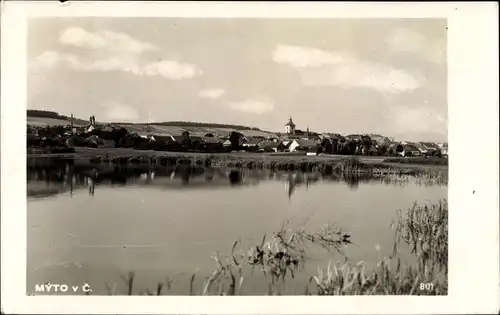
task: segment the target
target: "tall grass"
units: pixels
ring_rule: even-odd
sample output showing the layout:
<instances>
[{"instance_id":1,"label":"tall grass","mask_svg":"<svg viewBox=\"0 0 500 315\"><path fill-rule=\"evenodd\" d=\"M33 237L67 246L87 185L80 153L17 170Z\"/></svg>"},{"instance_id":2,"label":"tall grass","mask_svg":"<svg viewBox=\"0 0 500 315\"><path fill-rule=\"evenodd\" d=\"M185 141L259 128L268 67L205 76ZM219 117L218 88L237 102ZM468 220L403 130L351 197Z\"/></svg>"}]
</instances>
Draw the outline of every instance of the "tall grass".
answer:
<instances>
[{"instance_id":1,"label":"tall grass","mask_svg":"<svg viewBox=\"0 0 500 315\"><path fill-rule=\"evenodd\" d=\"M416 203L404 213L400 210L397 211L397 221L395 225L396 237L396 241L402 241L409 245L413 253L419 257L419 267L423 268L426 267L436 268L438 272L443 270L448 271L448 205L447 200L443 200L436 204L430 204L420 205Z\"/></svg>"},{"instance_id":2,"label":"tall grass","mask_svg":"<svg viewBox=\"0 0 500 315\"><path fill-rule=\"evenodd\" d=\"M446 157L427 157L423 156L425 157L407 157L409 158L401 157L396 157L385 159L384 162L389 163L413 164L426 165L448 165L448 158Z\"/></svg>"}]
</instances>

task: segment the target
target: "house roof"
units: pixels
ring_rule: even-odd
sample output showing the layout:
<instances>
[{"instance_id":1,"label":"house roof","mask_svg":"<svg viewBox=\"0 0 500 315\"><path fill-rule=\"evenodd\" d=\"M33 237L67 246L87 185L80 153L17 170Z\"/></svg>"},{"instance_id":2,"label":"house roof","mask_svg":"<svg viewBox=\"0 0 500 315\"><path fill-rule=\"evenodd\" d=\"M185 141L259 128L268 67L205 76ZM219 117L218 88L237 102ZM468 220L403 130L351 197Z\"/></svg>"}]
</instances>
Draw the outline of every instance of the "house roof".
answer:
<instances>
[{"instance_id":1,"label":"house roof","mask_svg":"<svg viewBox=\"0 0 500 315\"><path fill-rule=\"evenodd\" d=\"M419 151L419 149L412 144L407 144L403 146L405 151Z\"/></svg>"},{"instance_id":2,"label":"house roof","mask_svg":"<svg viewBox=\"0 0 500 315\"><path fill-rule=\"evenodd\" d=\"M262 141L259 143L259 147L264 148L276 148L281 144L280 142L268 141Z\"/></svg>"},{"instance_id":3,"label":"house roof","mask_svg":"<svg viewBox=\"0 0 500 315\"><path fill-rule=\"evenodd\" d=\"M203 137L199 136L190 136L191 141L194 142L203 142Z\"/></svg>"},{"instance_id":4,"label":"house roof","mask_svg":"<svg viewBox=\"0 0 500 315\"><path fill-rule=\"evenodd\" d=\"M424 145L421 143L415 143L411 145L413 145L413 146L420 150L426 150L426 146L425 148Z\"/></svg>"},{"instance_id":5,"label":"house roof","mask_svg":"<svg viewBox=\"0 0 500 315\"><path fill-rule=\"evenodd\" d=\"M185 137L179 136L171 136L172 139L176 142L183 142L184 138Z\"/></svg>"},{"instance_id":6,"label":"house roof","mask_svg":"<svg viewBox=\"0 0 500 315\"><path fill-rule=\"evenodd\" d=\"M361 140L363 136L359 134L350 134L352 135L348 135L344 138L352 139L356 139Z\"/></svg>"},{"instance_id":7,"label":"house roof","mask_svg":"<svg viewBox=\"0 0 500 315\"><path fill-rule=\"evenodd\" d=\"M284 125L286 126L291 126L295 127L296 126L293 122L291 117L290 117L288 122L286 122L288 123Z\"/></svg>"},{"instance_id":8,"label":"house roof","mask_svg":"<svg viewBox=\"0 0 500 315\"><path fill-rule=\"evenodd\" d=\"M202 137L202 140L206 143L213 143L211 144L217 143L221 143L223 142L220 138L216 137Z\"/></svg>"},{"instance_id":9,"label":"house roof","mask_svg":"<svg viewBox=\"0 0 500 315\"><path fill-rule=\"evenodd\" d=\"M303 139L297 139L293 141L296 142L299 146L304 147L313 147L318 145L317 142L311 140Z\"/></svg>"},{"instance_id":10,"label":"house roof","mask_svg":"<svg viewBox=\"0 0 500 315\"><path fill-rule=\"evenodd\" d=\"M328 133L330 134L326 134L328 135L330 139L334 140L335 139L343 139L345 138L341 135L336 133Z\"/></svg>"},{"instance_id":11,"label":"house roof","mask_svg":"<svg viewBox=\"0 0 500 315\"><path fill-rule=\"evenodd\" d=\"M434 149L439 149L439 146L437 144L430 142L423 142L419 143L421 144L427 148Z\"/></svg>"},{"instance_id":12,"label":"house roof","mask_svg":"<svg viewBox=\"0 0 500 315\"><path fill-rule=\"evenodd\" d=\"M245 144L254 145L258 145L262 140L257 138L249 138L245 143Z\"/></svg>"},{"instance_id":13,"label":"house roof","mask_svg":"<svg viewBox=\"0 0 500 315\"><path fill-rule=\"evenodd\" d=\"M285 146L285 148L289 148L293 141L286 141L282 142Z\"/></svg>"},{"instance_id":14,"label":"house roof","mask_svg":"<svg viewBox=\"0 0 500 315\"><path fill-rule=\"evenodd\" d=\"M172 142L173 142L172 136L158 135L152 135L153 138L154 136L155 141Z\"/></svg>"},{"instance_id":15,"label":"house roof","mask_svg":"<svg viewBox=\"0 0 500 315\"><path fill-rule=\"evenodd\" d=\"M104 128L109 126L110 127L113 129L120 128L120 126L118 125L115 126L108 123L105 124L101 126L103 127L100 128Z\"/></svg>"}]
</instances>

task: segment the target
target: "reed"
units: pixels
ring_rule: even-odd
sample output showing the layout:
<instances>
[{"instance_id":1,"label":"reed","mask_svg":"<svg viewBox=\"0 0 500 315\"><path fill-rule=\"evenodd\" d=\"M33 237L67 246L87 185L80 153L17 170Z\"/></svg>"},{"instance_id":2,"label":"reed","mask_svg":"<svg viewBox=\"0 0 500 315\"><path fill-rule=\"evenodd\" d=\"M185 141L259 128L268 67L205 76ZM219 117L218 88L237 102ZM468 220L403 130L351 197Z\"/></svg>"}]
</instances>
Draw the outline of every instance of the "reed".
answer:
<instances>
[{"instance_id":1,"label":"reed","mask_svg":"<svg viewBox=\"0 0 500 315\"><path fill-rule=\"evenodd\" d=\"M407 158L403 157L392 157L394 158L389 158L384 160L384 162L389 163L415 164L424 165L448 165L448 158L446 157L411 157Z\"/></svg>"},{"instance_id":2,"label":"reed","mask_svg":"<svg viewBox=\"0 0 500 315\"><path fill-rule=\"evenodd\" d=\"M448 205L447 200L443 200L435 204L428 204L420 205L416 203L404 213L400 210L397 211L397 220L395 224L396 238L397 241L404 241L411 249L413 253L421 257L423 265L421 267L426 266L425 262L429 261L433 263L432 267L436 267L440 272L443 268L447 273L448 263Z\"/></svg>"}]
</instances>

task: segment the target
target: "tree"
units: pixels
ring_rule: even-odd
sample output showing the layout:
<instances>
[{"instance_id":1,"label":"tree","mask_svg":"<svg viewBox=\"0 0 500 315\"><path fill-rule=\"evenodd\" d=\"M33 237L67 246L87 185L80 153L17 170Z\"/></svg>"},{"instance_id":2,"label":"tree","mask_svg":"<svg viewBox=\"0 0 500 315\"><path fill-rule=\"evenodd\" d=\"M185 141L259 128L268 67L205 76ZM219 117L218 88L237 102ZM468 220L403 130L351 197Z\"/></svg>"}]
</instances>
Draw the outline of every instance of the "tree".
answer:
<instances>
[{"instance_id":1,"label":"tree","mask_svg":"<svg viewBox=\"0 0 500 315\"><path fill-rule=\"evenodd\" d=\"M191 140L189 131L183 131L181 135L182 139L182 145L188 147L188 149L191 145Z\"/></svg>"},{"instance_id":2,"label":"tree","mask_svg":"<svg viewBox=\"0 0 500 315\"><path fill-rule=\"evenodd\" d=\"M442 157L442 153L441 150L434 150L433 152L432 150L430 155L434 157Z\"/></svg>"},{"instance_id":3,"label":"tree","mask_svg":"<svg viewBox=\"0 0 500 315\"><path fill-rule=\"evenodd\" d=\"M402 152L404 151L404 147L400 144L397 144L393 146L388 150L388 154L392 155L393 156L397 156Z\"/></svg>"},{"instance_id":4,"label":"tree","mask_svg":"<svg viewBox=\"0 0 500 315\"><path fill-rule=\"evenodd\" d=\"M358 145L357 141L353 140L348 141L342 142L341 142L339 146L339 153L346 155L352 155L356 152Z\"/></svg>"},{"instance_id":5,"label":"tree","mask_svg":"<svg viewBox=\"0 0 500 315\"><path fill-rule=\"evenodd\" d=\"M369 153L371 148L373 144L373 142L369 136L365 135L361 137L363 138L362 139L360 144L362 147L362 149L361 150L363 154L367 154Z\"/></svg>"},{"instance_id":6,"label":"tree","mask_svg":"<svg viewBox=\"0 0 500 315\"><path fill-rule=\"evenodd\" d=\"M379 146L378 149L380 153L380 155L385 156L388 151L388 146L384 144L383 144Z\"/></svg>"},{"instance_id":7,"label":"tree","mask_svg":"<svg viewBox=\"0 0 500 315\"><path fill-rule=\"evenodd\" d=\"M404 151L404 149L403 145L399 144L396 146L396 152L399 153L400 153Z\"/></svg>"},{"instance_id":8,"label":"tree","mask_svg":"<svg viewBox=\"0 0 500 315\"><path fill-rule=\"evenodd\" d=\"M123 128L116 129L112 131L112 137L116 144L117 144L124 141L128 133L127 129Z\"/></svg>"},{"instance_id":9,"label":"tree","mask_svg":"<svg viewBox=\"0 0 500 315\"><path fill-rule=\"evenodd\" d=\"M324 153L324 148L321 144L320 146L318 146L316 153L316 155L318 155L322 153L323 151Z\"/></svg>"},{"instance_id":10,"label":"tree","mask_svg":"<svg viewBox=\"0 0 500 315\"><path fill-rule=\"evenodd\" d=\"M321 144L322 152L326 153L327 154L333 154L334 152L334 145L331 139L324 139Z\"/></svg>"},{"instance_id":11,"label":"tree","mask_svg":"<svg viewBox=\"0 0 500 315\"><path fill-rule=\"evenodd\" d=\"M231 149L234 150L238 150L240 146L240 139L244 137L242 134L236 131L231 131L229 139L231 143Z\"/></svg>"}]
</instances>

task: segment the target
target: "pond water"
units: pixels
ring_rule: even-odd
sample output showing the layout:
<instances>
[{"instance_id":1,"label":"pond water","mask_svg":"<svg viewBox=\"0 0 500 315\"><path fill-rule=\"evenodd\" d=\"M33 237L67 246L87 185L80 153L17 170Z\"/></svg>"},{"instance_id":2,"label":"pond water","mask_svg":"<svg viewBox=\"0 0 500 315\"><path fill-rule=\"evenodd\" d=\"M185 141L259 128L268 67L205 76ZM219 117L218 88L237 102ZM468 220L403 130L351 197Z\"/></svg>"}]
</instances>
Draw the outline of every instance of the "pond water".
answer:
<instances>
[{"instance_id":1,"label":"pond water","mask_svg":"<svg viewBox=\"0 0 500 315\"><path fill-rule=\"evenodd\" d=\"M74 285L90 284L93 294L107 294L106 283L116 285L116 294L127 294L126 284L121 277L135 271L134 292L155 288L158 282L170 279L172 283L169 290L164 289L164 294L189 294L190 278L194 274L193 286L198 292L217 265L211 256L218 251L221 257L230 253L234 241L240 241L237 249L247 253L250 247L260 244L264 234L271 235L287 222L287 227L315 232L330 223L351 234L352 244L345 247L343 251L349 262L356 263L362 259L370 269L384 256L392 253L394 233L389 224L396 218L396 209L407 209L415 203L435 202L447 197L447 187L439 185L429 186L412 183L394 183L377 180L346 179L339 177L323 177L318 174L275 173L267 171L193 170L166 169L145 173L136 172L124 174L114 171L112 176L101 175L94 171L77 172L67 168L60 169L28 169L27 240L28 251L27 272L27 292L33 292L36 284L46 283ZM317 273L317 268L326 268L329 262L344 263L346 258L335 252L329 252L311 245L304 271L298 273L285 287L283 294L302 294L309 278ZM247 268L241 294L265 294L269 280L257 269L252 276Z\"/></svg>"}]
</instances>

